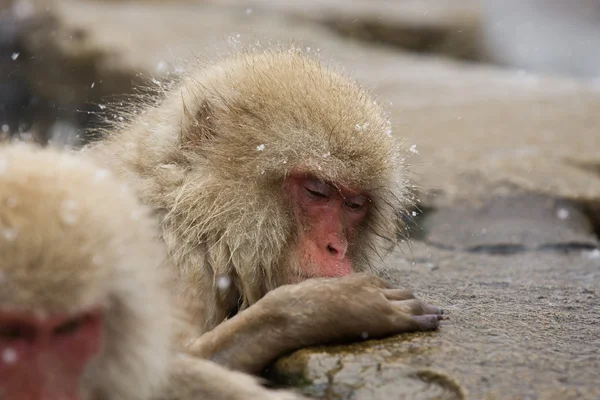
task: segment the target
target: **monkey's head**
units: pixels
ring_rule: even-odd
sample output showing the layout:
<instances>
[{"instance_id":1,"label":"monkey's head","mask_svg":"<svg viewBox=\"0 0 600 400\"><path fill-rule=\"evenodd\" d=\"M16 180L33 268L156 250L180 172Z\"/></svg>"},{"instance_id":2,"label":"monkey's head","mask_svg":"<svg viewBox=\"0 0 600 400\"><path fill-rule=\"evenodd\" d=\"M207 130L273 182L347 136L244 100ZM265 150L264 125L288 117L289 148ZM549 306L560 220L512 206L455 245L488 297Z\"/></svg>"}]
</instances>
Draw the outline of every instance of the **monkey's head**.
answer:
<instances>
[{"instance_id":1,"label":"monkey's head","mask_svg":"<svg viewBox=\"0 0 600 400\"><path fill-rule=\"evenodd\" d=\"M351 80L298 51L292 50L238 53L219 63L194 69L183 79L179 88L168 93L162 104L148 108L130 124L119 128L110 140L111 149L101 157L117 155L114 164L121 165L125 175L137 175L133 180L145 201L165 210L165 236L174 257L186 257L190 250L203 252L215 275L232 276L245 304L252 304L274 287L312 277L335 277L366 269L383 246L395 243L399 227L399 215L410 201L404 155L392 133L387 116L375 99Z\"/></svg>"},{"instance_id":2,"label":"monkey's head","mask_svg":"<svg viewBox=\"0 0 600 400\"><path fill-rule=\"evenodd\" d=\"M152 238L155 228L136 198L104 170L70 154L18 145L0 147L0 400L39 399L144 399L163 381L169 349L171 324L161 316L169 314L169 302L157 266L163 253Z\"/></svg>"}]
</instances>

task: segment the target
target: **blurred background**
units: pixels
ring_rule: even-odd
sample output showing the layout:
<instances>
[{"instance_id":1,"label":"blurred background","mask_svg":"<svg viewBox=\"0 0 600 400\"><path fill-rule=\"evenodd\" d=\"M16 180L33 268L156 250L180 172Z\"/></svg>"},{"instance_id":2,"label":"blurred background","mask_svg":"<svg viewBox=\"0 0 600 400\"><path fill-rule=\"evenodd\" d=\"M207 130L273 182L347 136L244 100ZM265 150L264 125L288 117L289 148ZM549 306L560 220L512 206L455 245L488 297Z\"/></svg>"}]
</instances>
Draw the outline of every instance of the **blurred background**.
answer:
<instances>
[{"instance_id":1,"label":"blurred background","mask_svg":"<svg viewBox=\"0 0 600 400\"><path fill-rule=\"evenodd\" d=\"M357 75L360 80L370 82L355 71L366 67L364 74L404 74L411 79L443 81L444 76L428 76L417 69L390 71L382 57L371 52L407 53L444 62L494 66L509 70L521 78L534 76L539 73L573 78L594 85L600 70L600 0L299 0L295 1L177 0L154 1L150 0L66 0L62 1L0 0L0 136L4 138L17 136L58 143L78 145L87 140L81 129L99 124L103 103L131 93L135 84L150 76L159 80L181 71L181 60L197 57L205 58L219 50L243 42L252 44L293 39L302 43L308 51L322 52L326 60L332 59ZM414 63L414 58L404 64Z\"/></svg>"},{"instance_id":2,"label":"blurred background","mask_svg":"<svg viewBox=\"0 0 600 400\"><path fill-rule=\"evenodd\" d=\"M239 46L268 47L274 42L293 43L346 72L372 91L389 112L394 134L405 146L412 177L421 186L419 208L412 241L393 255L388 274L434 304L443 304L452 316L439 332L357 350L315 354L283 365L277 374L294 377L291 382L309 382L309 392L324 398L347 399L600 399L599 372L600 214L600 0L32 0L0 0L0 139L32 140L77 148L94 137L91 129L121 117L119 108L142 82L164 87L196 60L209 63Z\"/></svg>"}]
</instances>

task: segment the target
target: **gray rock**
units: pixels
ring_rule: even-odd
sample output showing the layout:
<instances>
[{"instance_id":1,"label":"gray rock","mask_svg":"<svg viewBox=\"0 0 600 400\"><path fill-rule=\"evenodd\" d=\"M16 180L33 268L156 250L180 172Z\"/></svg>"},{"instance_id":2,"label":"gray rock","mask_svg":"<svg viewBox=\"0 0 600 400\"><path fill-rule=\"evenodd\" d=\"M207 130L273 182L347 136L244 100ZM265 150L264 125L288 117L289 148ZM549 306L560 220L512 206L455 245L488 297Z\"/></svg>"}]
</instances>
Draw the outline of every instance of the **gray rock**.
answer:
<instances>
[{"instance_id":1,"label":"gray rock","mask_svg":"<svg viewBox=\"0 0 600 400\"><path fill-rule=\"evenodd\" d=\"M493 198L482 204L465 203L452 208L445 208L428 213L421 221L421 227L428 243L444 248L464 251L496 253L511 253L530 250L572 249L576 250L585 249L591 250L599 246L594 232L592 222L581 207L569 202L533 194L525 194Z\"/></svg>"},{"instance_id":2,"label":"gray rock","mask_svg":"<svg viewBox=\"0 0 600 400\"><path fill-rule=\"evenodd\" d=\"M360 400L383 399L510 399L521 398L544 399L596 399L600 397L600 389L596 383L600 362L596 352L600 343L597 332L600 323L598 271L600 267L600 251L593 250L565 252L537 251L503 255L442 250L414 241L406 257L394 256L388 261L387 275L400 286L413 288L416 295L444 308L449 319L444 321L438 331L424 334L406 334L382 340L370 340L354 344L304 349L279 360L273 367L272 376L282 382L297 386L304 392L322 399L349 399ZM425 265L429 261L440 266L432 272Z\"/></svg>"},{"instance_id":3,"label":"gray rock","mask_svg":"<svg viewBox=\"0 0 600 400\"><path fill-rule=\"evenodd\" d=\"M304 349L279 360L271 369L271 376L283 383L293 384L317 398L332 399L595 399L600 398L597 374L600 369L598 329L600 322L598 303L600 255L596 240L600 225L600 143L598 137L600 94L596 83L465 63L443 57L418 55L347 38L353 35L365 40L363 32L408 46L420 47L429 34L442 50L453 41L451 32L464 25L470 35L476 13L471 2L450 1L309 1L287 2L245 1L188 2L184 1L0 0L0 9L18 15L0 40L23 51L18 70L22 84L60 112L33 116L53 130L69 130L78 124L53 124L56 116L70 121L89 112L96 113L116 95L131 94L134 84L153 77L162 81L186 66L185 60L200 54L204 60L230 45L294 39L342 67L374 91L389 108L396 135L415 151L410 155L415 179L422 187L424 217L418 221L422 230L412 243L385 259L385 274L400 286L412 288L419 297L446 308L449 318L438 331L340 346ZM459 46L467 59L478 37L472 37ZM91 123L83 117L79 125Z\"/></svg>"}]
</instances>

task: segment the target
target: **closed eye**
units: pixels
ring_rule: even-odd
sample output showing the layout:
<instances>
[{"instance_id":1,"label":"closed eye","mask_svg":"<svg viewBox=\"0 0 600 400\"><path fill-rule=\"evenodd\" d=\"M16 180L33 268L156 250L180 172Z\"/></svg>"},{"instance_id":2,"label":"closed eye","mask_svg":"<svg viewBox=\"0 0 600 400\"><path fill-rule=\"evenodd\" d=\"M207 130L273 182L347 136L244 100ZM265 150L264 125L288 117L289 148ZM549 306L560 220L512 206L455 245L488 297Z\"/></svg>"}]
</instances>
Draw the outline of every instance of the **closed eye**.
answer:
<instances>
[{"instance_id":1,"label":"closed eye","mask_svg":"<svg viewBox=\"0 0 600 400\"><path fill-rule=\"evenodd\" d=\"M348 207L352 209L359 209L364 205L362 204L349 202L347 201L346 200L344 204Z\"/></svg>"},{"instance_id":2,"label":"closed eye","mask_svg":"<svg viewBox=\"0 0 600 400\"><path fill-rule=\"evenodd\" d=\"M54 335L69 335L79 330L86 321L86 317L77 317L79 318L74 318L54 329Z\"/></svg>"},{"instance_id":3,"label":"closed eye","mask_svg":"<svg viewBox=\"0 0 600 400\"><path fill-rule=\"evenodd\" d=\"M21 324L17 323L10 323L8 324L0 324L0 340L5 340L9 341L13 340L24 339L31 337L34 333L34 329L26 325Z\"/></svg>"},{"instance_id":4,"label":"closed eye","mask_svg":"<svg viewBox=\"0 0 600 400\"><path fill-rule=\"evenodd\" d=\"M368 199L364 196L360 195L358 196L354 196L349 198L345 198L344 201L344 205L349 208L353 210L359 210L363 208L368 201Z\"/></svg>"},{"instance_id":5,"label":"closed eye","mask_svg":"<svg viewBox=\"0 0 600 400\"><path fill-rule=\"evenodd\" d=\"M313 190L310 189L305 187L305 190L310 194L313 196L320 198L327 198L328 196L326 194Z\"/></svg>"}]
</instances>

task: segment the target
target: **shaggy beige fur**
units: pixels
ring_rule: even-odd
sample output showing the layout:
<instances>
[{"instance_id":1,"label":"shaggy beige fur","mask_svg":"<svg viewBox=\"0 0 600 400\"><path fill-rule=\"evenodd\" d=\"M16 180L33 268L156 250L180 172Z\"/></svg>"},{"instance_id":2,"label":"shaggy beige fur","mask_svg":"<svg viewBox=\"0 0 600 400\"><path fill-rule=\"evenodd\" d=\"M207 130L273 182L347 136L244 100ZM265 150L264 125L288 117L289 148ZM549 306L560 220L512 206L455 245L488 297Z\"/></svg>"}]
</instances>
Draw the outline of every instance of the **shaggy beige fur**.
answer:
<instances>
[{"instance_id":1,"label":"shaggy beige fur","mask_svg":"<svg viewBox=\"0 0 600 400\"><path fill-rule=\"evenodd\" d=\"M108 170L100 168L84 158L73 154L21 144L0 146L0 310L35 312L40 314L81 312L93 307L103 307L105 323L105 336L101 352L87 368L82 385L82 400L301 400L296 394L264 389L253 377L227 370L213 363L174 353L172 346L174 333L181 327L169 294L170 280L159 267L165 255L163 246L154 239L157 228L147 209L127 187L111 176ZM3 398L0 387L0 400L20 400Z\"/></svg>"},{"instance_id":2,"label":"shaggy beige fur","mask_svg":"<svg viewBox=\"0 0 600 400\"><path fill-rule=\"evenodd\" d=\"M211 329L237 310L257 302L268 291L280 285L298 263L288 258L289 248L295 241L292 216L281 189L284 179L293 171L308 171L327 181L362 190L370 195L373 207L349 251L357 271L368 269L375 255L396 239L401 224L399 218L410 202L409 186L403 154L384 111L371 95L350 79L296 49L238 52L214 64L194 66L173 89L165 90L160 99L145 99L144 106L118 114L127 120L113 126L105 139L86 151L125 178L134 186L144 201L160 213L163 237L179 277L179 292L187 302L199 334ZM231 286L217 284L231 282Z\"/></svg>"},{"instance_id":3,"label":"shaggy beige fur","mask_svg":"<svg viewBox=\"0 0 600 400\"><path fill-rule=\"evenodd\" d=\"M73 313L97 306L105 309L105 343L101 353L87 372L85 387L90 388L91 398L119 400L146 399L162 385L167 374L173 325L169 320L171 312L167 291L160 289L165 281L158 267L165 252L152 236L156 228L146 209L129 190L109 176L109 171L98 167L86 160L69 154L22 145L9 146L3 145L0 149L0 307L13 310L34 310L40 313Z\"/></svg>"}]
</instances>

